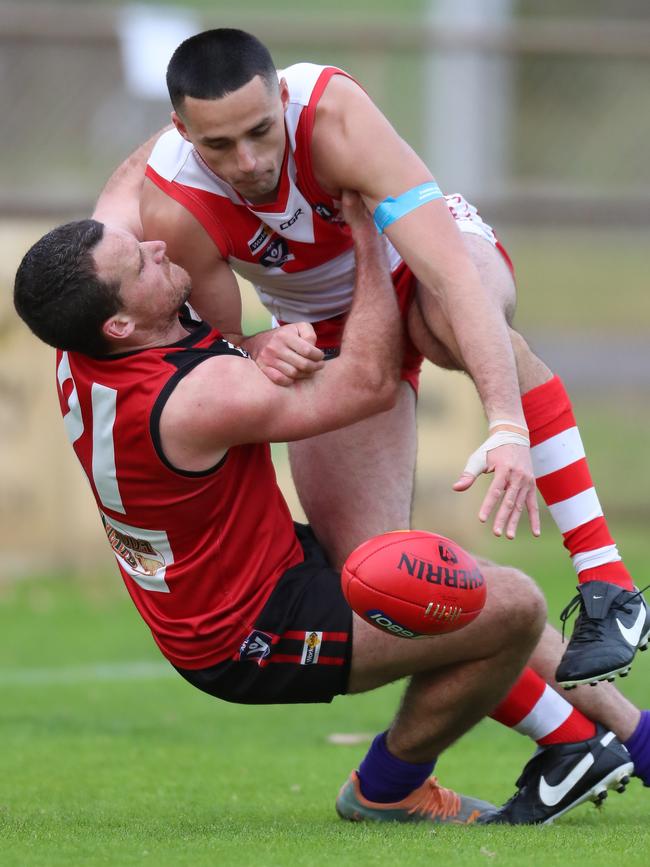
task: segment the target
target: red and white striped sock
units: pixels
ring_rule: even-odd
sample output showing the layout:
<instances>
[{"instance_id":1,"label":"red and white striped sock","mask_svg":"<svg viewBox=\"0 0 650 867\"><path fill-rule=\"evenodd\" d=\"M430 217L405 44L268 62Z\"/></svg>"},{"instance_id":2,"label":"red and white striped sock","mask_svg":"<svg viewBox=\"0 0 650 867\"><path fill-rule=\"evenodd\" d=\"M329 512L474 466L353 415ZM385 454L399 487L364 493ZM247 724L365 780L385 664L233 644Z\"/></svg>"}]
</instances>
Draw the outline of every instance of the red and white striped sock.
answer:
<instances>
[{"instance_id":1,"label":"red and white striped sock","mask_svg":"<svg viewBox=\"0 0 650 867\"><path fill-rule=\"evenodd\" d=\"M532 669L526 668L507 696L490 716L498 722L508 727L512 728L536 741L541 746L582 741L594 736L596 732L596 724L575 708L549 685Z\"/></svg>"},{"instance_id":2,"label":"red and white striped sock","mask_svg":"<svg viewBox=\"0 0 650 867\"><path fill-rule=\"evenodd\" d=\"M610 582L629 590L633 589L633 581L622 561L615 543L610 533L592 481L582 442L573 413L569 397L560 378L555 377L523 395L522 403L530 434L532 460L538 488L564 538L564 545L570 553L580 583L592 580Z\"/></svg>"}]
</instances>

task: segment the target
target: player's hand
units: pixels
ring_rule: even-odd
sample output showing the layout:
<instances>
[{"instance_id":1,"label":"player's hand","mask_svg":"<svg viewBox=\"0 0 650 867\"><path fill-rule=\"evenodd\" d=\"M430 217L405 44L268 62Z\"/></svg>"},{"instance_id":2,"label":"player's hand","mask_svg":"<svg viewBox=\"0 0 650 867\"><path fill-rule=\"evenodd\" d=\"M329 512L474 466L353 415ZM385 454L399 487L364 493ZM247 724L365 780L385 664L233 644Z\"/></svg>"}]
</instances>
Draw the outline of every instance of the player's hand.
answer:
<instances>
[{"instance_id":1,"label":"player's hand","mask_svg":"<svg viewBox=\"0 0 650 867\"><path fill-rule=\"evenodd\" d=\"M247 350L262 371L273 383L283 386L291 386L295 381L309 377L324 366L324 352L316 346L316 334L312 325L302 322L288 324L257 334L242 341L242 347Z\"/></svg>"},{"instance_id":2,"label":"player's hand","mask_svg":"<svg viewBox=\"0 0 650 867\"><path fill-rule=\"evenodd\" d=\"M534 536L540 536L540 522L536 494L536 486L529 446L523 435L517 443L517 435L509 431L500 431L489 438L470 458L466 467L453 489L460 492L467 490L481 473L495 473L492 481L479 511L479 520L486 522L496 507L497 509L493 525L493 533L500 538L504 533L509 540L514 538L523 510L527 508L531 530Z\"/></svg>"}]
</instances>

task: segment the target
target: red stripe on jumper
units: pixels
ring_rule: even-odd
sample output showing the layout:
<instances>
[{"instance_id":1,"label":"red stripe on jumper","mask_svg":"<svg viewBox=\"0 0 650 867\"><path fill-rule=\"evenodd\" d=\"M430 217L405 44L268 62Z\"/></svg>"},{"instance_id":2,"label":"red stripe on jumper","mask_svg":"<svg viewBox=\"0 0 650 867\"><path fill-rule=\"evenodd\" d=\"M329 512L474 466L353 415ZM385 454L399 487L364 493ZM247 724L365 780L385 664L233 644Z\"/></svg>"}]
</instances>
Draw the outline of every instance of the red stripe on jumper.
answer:
<instances>
[{"instance_id":1,"label":"red stripe on jumper","mask_svg":"<svg viewBox=\"0 0 650 867\"><path fill-rule=\"evenodd\" d=\"M231 252L228 239L216 216L202 199L198 191L193 188L175 181L169 181L157 173L151 166L147 165L144 173L154 184L171 198L183 205L196 218L213 240L223 258L227 259ZM202 191L206 198L211 197L218 198L217 194Z\"/></svg>"}]
</instances>

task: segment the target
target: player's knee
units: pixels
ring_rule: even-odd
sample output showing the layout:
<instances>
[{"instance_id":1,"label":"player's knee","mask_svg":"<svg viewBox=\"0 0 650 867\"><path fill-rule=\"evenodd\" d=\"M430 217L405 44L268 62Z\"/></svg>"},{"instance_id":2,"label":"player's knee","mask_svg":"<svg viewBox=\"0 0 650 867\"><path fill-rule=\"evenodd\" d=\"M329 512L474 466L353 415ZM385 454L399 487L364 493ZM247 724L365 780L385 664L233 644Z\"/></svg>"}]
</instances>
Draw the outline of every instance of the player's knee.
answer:
<instances>
[{"instance_id":1,"label":"player's knee","mask_svg":"<svg viewBox=\"0 0 650 867\"><path fill-rule=\"evenodd\" d=\"M494 567L491 571L492 579L488 593L498 593L495 608L502 621L504 634L510 643L515 643L531 650L537 644L546 623L547 611L545 598L533 580L522 572L512 567Z\"/></svg>"},{"instance_id":2,"label":"player's knee","mask_svg":"<svg viewBox=\"0 0 650 867\"><path fill-rule=\"evenodd\" d=\"M529 645L531 649L536 645L543 631L547 618L547 609L545 597L535 582L528 576L519 570L509 569L513 583L516 589L513 595L514 609L513 626L520 632L523 641Z\"/></svg>"},{"instance_id":3,"label":"player's knee","mask_svg":"<svg viewBox=\"0 0 650 867\"><path fill-rule=\"evenodd\" d=\"M552 378L553 372L544 361L535 354L521 334L511 328L509 333L517 368L520 389L522 394Z\"/></svg>"},{"instance_id":4,"label":"player's knee","mask_svg":"<svg viewBox=\"0 0 650 867\"><path fill-rule=\"evenodd\" d=\"M516 360L533 354L531 349L524 337L519 332L512 328L509 328L509 334Z\"/></svg>"}]
</instances>

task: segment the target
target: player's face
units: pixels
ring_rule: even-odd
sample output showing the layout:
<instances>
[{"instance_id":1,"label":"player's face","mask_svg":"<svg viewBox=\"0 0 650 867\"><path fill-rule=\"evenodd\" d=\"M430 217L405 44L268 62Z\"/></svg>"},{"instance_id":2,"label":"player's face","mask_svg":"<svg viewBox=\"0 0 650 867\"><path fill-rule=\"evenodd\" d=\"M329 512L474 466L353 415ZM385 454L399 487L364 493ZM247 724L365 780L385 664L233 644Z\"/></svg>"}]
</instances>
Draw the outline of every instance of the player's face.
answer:
<instances>
[{"instance_id":1,"label":"player's face","mask_svg":"<svg viewBox=\"0 0 650 867\"><path fill-rule=\"evenodd\" d=\"M170 261L166 254L166 244L162 241L138 241L131 233L106 227L102 239L92 253L98 275L103 281L119 283L124 310L141 326L153 329L159 324L164 325L175 318L178 310L189 297L191 285L189 276L185 270Z\"/></svg>"},{"instance_id":2,"label":"player's face","mask_svg":"<svg viewBox=\"0 0 650 867\"><path fill-rule=\"evenodd\" d=\"M277 191L285 148L284 112L288 102L288 90L284 79L278 87L257 76L243 87L219 99L205 100L186 97L180 114L172 113L172 119L181 135L193 144L209 168L252 203L273 202Z\"/></svg>"}]
</instances>

